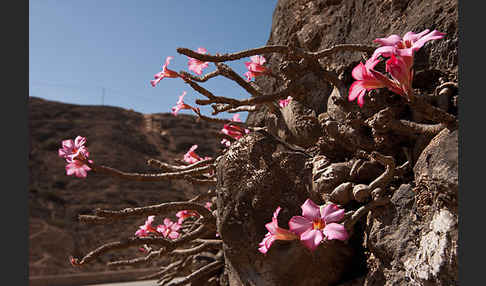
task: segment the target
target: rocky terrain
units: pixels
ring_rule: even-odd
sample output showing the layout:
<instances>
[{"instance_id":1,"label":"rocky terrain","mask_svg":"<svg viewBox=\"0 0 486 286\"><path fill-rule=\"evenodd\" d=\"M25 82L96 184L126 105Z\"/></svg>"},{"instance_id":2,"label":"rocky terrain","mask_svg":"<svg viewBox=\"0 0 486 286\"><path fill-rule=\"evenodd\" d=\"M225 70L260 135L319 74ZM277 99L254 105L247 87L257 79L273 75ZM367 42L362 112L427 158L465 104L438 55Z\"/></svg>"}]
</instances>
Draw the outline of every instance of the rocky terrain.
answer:
<instances>
[{"instance_id":1,"label":"rocky terrain","mask_svg":"<svg viewBox=\"0 0 486 286\"><path fill-rule=\"evenodd\" d=\"M78 135L87 137L90 156L96 163L115 167L128 172L141 172L158 171L145 164L148 159L153 158L169 162L182 158L184 153L194 144L200 145L196 152L202 156L214 156L221 148L220 140L213 135L222 128L221 124L198 122L194 116L181 114L176 117L171 114L142 114L120 108L104 106L82 106L50 101L33 97L29 97L29 127L30 139L29 168L29 245L30 249L29 272L31 276L64 274L79 272L90 272L123 269L132 269L129 267L108 269L103 262L116 258L131 257L143 254L133 249L107 256L99 263L94 263L82 268L73 268L67 258L71 255L78 256L83 255L105 242L131 236L143 222L143 220L126 220L105 226L85 225L76 220L79 214L89 214L96 208L117 210L122 208L158 204L163 202L185 200L206 189L179 181L173 181L149 183L143 182L128 182L90 172L86 180L65 175L65 162L56 155L63 139L74 139Z\"/></svg>"},{"instance_id":2,"label":"rocky terrain","mask_svg":"<svg viewBox=\"0 0 486 286\"><path fill-rule=\"evenodd\" d=\"M150 156L166 160L180 156L193 144L200 144L199 154L206 156L221 155L216 162L215 212L206 215L208 225L215 226L223 247L203 265L216 267L194 279L192 285L294 285L376 286L387 285L458 285L458 126L458 34L456 1L439 1L279 0L275 9L268 45L286 45L296 50L314 52L345 43L372 45L375 38L434 29L447 34L443 39L429 42L414 55L413 101L408 100L385 89L368 92L363 108L347 100L352 70L361 60L369 57L370 53L342 51L320 59L282 52L264 55L274 76L259 76L255 82L262 94L267 95L288 88L293 98L289 105L281 109L264 106L249 114L246 124L263 128L249 133L222 152L219 140L205 130L219 131L220 126L194 122L194 118L187 116L181 121L167 115L144 115L109 107L83 107L50 103L48 107L41 107L46 101L31 99L31 131L32 135L31 170L31 249L31 271L41 271L49 258L60 269L68 269L65 257L52 258L53 253L81 255L101 242L131 235L138 222L127 221L126 225L88 227L75 222L74 217L95 208L117 208L180 200L201 190L185 187L181 182L150 184L120 182L95 175L89 180L68 179L62 172L63 164L56 153L60 140L89 132L88 145L93 159L129 171L150 170L143 164ZM338 204L347 212L343 223L351 230L348 241L330 240L311 252L300 243L276 241L265 256L256 250L267 231L265 227L277 206L281 206L280 226L285 228L290 217L298 215L302 204L308 198L321 205L329 201ZM182 277L174 278L175 274L165 280L164 285L181 285ZM127 251L102 256L101 263ZM95 270L95 263L86 265L85 271ZM385 66L376 66L382 72Z\"/></svg>"}]
</instances>

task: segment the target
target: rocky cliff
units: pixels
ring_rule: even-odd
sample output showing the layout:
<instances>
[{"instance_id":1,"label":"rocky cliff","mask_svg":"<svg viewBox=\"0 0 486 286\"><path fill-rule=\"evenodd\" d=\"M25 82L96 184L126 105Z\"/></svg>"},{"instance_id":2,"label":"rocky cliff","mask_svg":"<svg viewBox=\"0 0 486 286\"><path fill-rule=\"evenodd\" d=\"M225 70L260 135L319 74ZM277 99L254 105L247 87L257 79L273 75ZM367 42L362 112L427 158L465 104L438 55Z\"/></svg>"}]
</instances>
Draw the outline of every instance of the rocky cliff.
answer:
<instances>
[{"instance_id":1,"label":"rocky cliff","mask_svg":"<svg viewBox=\"0 0 486 286\"><path fill-rule=\"evenodd\" d=\"M265 109L249 114L247 123L267 128L268 133L252 133L231 147L218 164L218 228L223 237L228 285L457 285L458 198L458 132L456 127L438 125L413 108L405 107L402 100L385 91L372 94L361 109L353 102L347 102L347 91L352 81L351 70L366 54L343 52L327 58L312 66L278 54L265 55L273 72L283 74L299 83L300 87L291 104L278 113ZM445 82L457 82L458 10L456 1L389 1L325 0L303 1L279 0L273 15L273 23L268 45L286 45L314 52L345 43L372 45L373 39L394 34L404 35L408 31L438 30L447 34L445 38L426 45L415 55L413 88L416 94L430 104L451 115L457 116L457 84L445 89ZM320 204L330 201L340 202L348 211L383 195L386 203L372 208L356 225L350 243L324 248L312 256L300 245L279 243L265 256L253 250L265 233L264 222L269 221L276 206L282 206L281 220L285 222L297 212L305 198L312 198ZM374 160L363 160L359 155L360 151L369 152L377 151L394 159L395 173L373 194L361 198L359 185L369 186L385 169ZM255 80L265 93L277 92L282 84L273 78L261 77ZM344 89L334 88L324 76L333 73L346 85ZM407 122L420 123L424 130L400 128ZM278 137L299 148L291 148L272 139Z\"/></svg>"}]
</instances>

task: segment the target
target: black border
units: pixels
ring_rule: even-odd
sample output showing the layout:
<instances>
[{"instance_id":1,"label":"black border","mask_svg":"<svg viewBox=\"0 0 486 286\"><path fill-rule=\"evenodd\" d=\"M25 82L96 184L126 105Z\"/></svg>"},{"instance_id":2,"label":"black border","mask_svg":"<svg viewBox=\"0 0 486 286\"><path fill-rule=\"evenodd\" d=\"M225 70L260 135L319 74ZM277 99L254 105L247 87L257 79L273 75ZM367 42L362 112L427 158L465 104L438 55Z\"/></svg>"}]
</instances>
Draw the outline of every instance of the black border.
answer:
<instances>
[{"instance_id":1,"label":"black border","mask_svg":"<svg viewBox=\"0 0 486 286\"><path fill-rule=\"evenodd\" d=\"M29 144L28 121L28 59L29 55L28 44L28 15L29 11L28 0L5 2L2 8L3 13L2 22L2 58L3 62L2 69L3 73L2 80L2 110L1 114L2 126L1 134L2 150L1 154L2 158L6 158L1 167L3 200L2 215L2 260L4 261L2 269L2 285L28 285L29 233L28 208L28 164Z\"/></svg>"}]
</instances>

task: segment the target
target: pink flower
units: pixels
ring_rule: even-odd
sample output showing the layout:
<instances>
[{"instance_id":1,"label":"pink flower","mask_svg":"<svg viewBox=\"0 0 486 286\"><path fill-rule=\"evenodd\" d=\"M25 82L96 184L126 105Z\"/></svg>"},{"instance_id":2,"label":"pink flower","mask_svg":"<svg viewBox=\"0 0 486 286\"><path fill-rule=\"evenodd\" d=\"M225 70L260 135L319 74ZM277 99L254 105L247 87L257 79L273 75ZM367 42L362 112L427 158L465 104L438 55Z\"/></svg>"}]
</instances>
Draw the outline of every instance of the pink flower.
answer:
<instances>
[{"instance_id":1,"label":"pink flower","mask_svg":"<svg viewBox=\"0 0 486 286\"><path fill-rule=\"evenodd\" d=\"M277 217L281 209L282 208L278 207L273 214L272 221L264 226L267 228L268 232L265 236L263 240L259 244L258 250L262 253L266 253L275 240L293 240L298 239L298 236L292 232L286 229L280 228L278 225L278 221Z\"/></svg>"},{"instance_id":2,"label":"pink flower","mask_svg":"<svg viewBox=\"0 0 486 286\"><path fill-rule=\"evenodd\" d=\"M205 157L203 158L194 152L198 147L198 145L193 145L184 156L183 161L184 161L189 164L193 164L197 162L203 160L207 160L212 158L210 157Z\"/></svg>"},{"instance_id":3,"label":"pink flower","mask_svg":"<svg viewBox=\"0 0 486 286\"><path fill-rule=\"evenodd\" d=\"M251 62L245 62L245 64L248 70L249 71L244 74L247 78L247 81L249 81L255 77L260 76L268 72L267 68L262 65L266 62L266 61L264 57L259 55L255 55L255 56L250 57Z\"/></svg>"},{"instance_id":4,"label":"pink flower","mask_svg":"<svg viewBox=\"0 0 486 286\"><path fill-rule=\"evenodd\" d=\"M194 110L194 108L193 107L189 105L184 103L183 99L186 94L185 90L181 96L180 96L178 101L177 102L176 106L172 107L172 114L175 116L177 116L177 114L180 110L185 109L189 109Z\"/></svg>"},{"instance_id":5,"label":"pink flower","mask_svg":"<svg viewBox=\"0 0 486 286\"><path fill-rule=\"evenodd\" d=\"M336 223L344 218L344 210L339 208L334 204L329 204L322 206L317 206L312 200L307 199L302 206L302 216L294 216L290 219L289 224L290 230L299 235L302 242L308 249L315 250L321 241L325 239L330 240L336 239L344 241L348 239L348 234L343 225Z\"/></svg>"},{"instance_id":6,"label":"pink flower","mask_svg":"<svg viewBox=\"0 0 486 286\"><path fill-rule=\"evenodd\" d=\"M199 60L193 58L187 57L189 58L188 65L188 69L199 75L201 75L204 68L208 67L209 62L203 62ZM197 52L200 54L206 54L207 52L208 51L204 48L198 48Z\"/></svg>"},{"instance_id":7,"label":"pink flower","mask_svg":"<svg viewBox=\"0 0 486 286\"><path fill-rule=\"evenodd\" d=\"M154 75L154 77L155 79L150 81L151 84L154 88L163 78L167 77L168 78L173 78L180 77L180 75L176 72L167 68L168 65L173 58L172 56L168 56L166 59L165 63L163 66L163 67L162 71Z\"/></svg>"},{"instance_id":8,"label":"pink flower","mask_svg":"<svg viewBox=\"0 0 486 286\"><path fill-rule=\"evenodd\" d=\"M356 81L350 86L348 98L349 101L353 101L357 98L358 105L363 108L364 102L364 96L366 92L373 89L385 87L389 80L382 74L373 70L374 66L380 61L378 59L374 61L370 59L364 64L360 62L352 71L352 76Z\"/></svg>"},{"instance_id":9,"label":"pink flower","mask_svg":"<svg viewBox=\"0 0 486 286\"><path fill-rule=\"evenodd\" d=\"M74 175L77 177L82 178L86 178L87 176L87 171L91 171L91 168L83 162L78 160L74 160L72 161L66 165L65 170L66 168L66 174L69 176ZM90 163L92 162L90 159Z\"/></svg>"},{"instance_id":10,"label":"pink flower","mask_svg":"<svg viewBox=\"0 0 486 286\"><path fill-rule=\"evenodd\" d=\"M225 124L222 129L221 132L237 140L244 136L244 135L249 133L249 130L235 125ZM239 114L235 114L232 119L232 121L237 122L242 122L239 118ZM229 147L231 143L228 139L224 139L220 142L228 147Z\"/></svg>"},{"instance_id":11,"label":"pink flower","mask_svg":"<svg viewBox=\"0 0 486 286\"><path fill-rule=\"evenodd\" d=\"M151 215L153 216L148 216L147 220L146 220L144 224L145 225L139 226L139 231L138 229L135 233L136 236L140 237L144 237L149 235L149 233L156 233L156 229L153 228L152 224L154 220L155 216Z\"/></svg>"},{"instance_id":12,"label":"pink flower","mask_svg":"<svg viewBox=\"0 0 486 286\"><path fill-rule=\"evenodd\" d=\"M292 97L290 96L288 96L287 99L279 100L279 105L282 109L283 108L289 104L292 99Z\"/></svg>"},{"instance_id":13,"label":"pink flower","mask_svg":"<svg viewBox=\"0 0 486 286\"><path fill-rule=\"evenodd\" d=\"M74 141L70 139L62 141L62 147L58 151L58 155L66 160L67 164L65 168L66 170L66 174L69 176L73 175L80 178L87 178L87 171L92 170L86 163L93 163L93 160L88 160L89 154L88 149L83 145L87 142L85 137L77 136Z\"/></svg>"},{"instance_id":14,"label":"pink flower","mask_svg":"<svg viewBox=\"0 0 486 286\"><path fill-rule=\"evenodd\" d=\"M447 34L439 32L435 30L429 33L429 28L417 34L410 31L403 36L403 40L400 36L393 34L388 37L384 38L378 38L374 40L375 43L379 43L382 47L376 49L372 56L373 60L377 59L380 55L386 57L391 57L392 53L393 55L402 57L408 69L411 69L413 65L413 59L414 53L420 49L425 43L429 41L443 38Z\"/></svg>"},{"instance_id":15,"label":"pink flower","mask_svg":"<svg viewBox=\"0 0 486 286\"><path fill-rule=\"evenodd\" d=\"M58 152L59 157L65 158L67 162L71 162L73 161L73 157L78 155L78 151L79 151L84 154L85 158L89 156L87 149L84 145L86 143L86 139L85 137L77 136L74 141L71 139L62 141L62 148L59 149Z\"/></svg>"},{"instance_id":16,"label":"pink flower","mask_svg":"<svg viewBox=\"0 0 486 286\"><path fill-rule=\"evenodd\" d=\"M205 208L206 208L210 211L211 211L212 203L210 202L206 202L205 204Z\"/></svg>"},{"instance_id":17,"label":"pink flower","mask_svg":"<svg viewBox=\"0 0 486 286\"><path fill-rule=\"evenodd\" d=\"M412 87L413 73L413 69L409 68L405 60L405 57L398 57L392 54L390 58L386 62L386 70L391 76L394 80L395 88L401 91L396 93L410 97L413 92Z\"/></svg>"},{"instance_id":18,"label":"pink flower","mask_svg":"<svg viewBox=\"0 0 486 286\"><path fill-rule=\"evenodd\" d=\"M180 229L181 225L177 223L172 222L169 218L165 218L163 222L165 224L157 226L157 231L162 234L165 238L176 239L179 237L180 233L176 232Z\"/></svg>"},{"instance_id":19,"label":"pink flower","mask_svg":"<svg viewBox=\"0 0 486 286\"><path fill-rule=\"evenodd\" d=\"M181 225L184 220L192 216L197 217L199 217L199 214L196 212L192 210L183 210L178 212L177 211L176 215L178 218L178 224Z\"/></svg>"}]
</instances>

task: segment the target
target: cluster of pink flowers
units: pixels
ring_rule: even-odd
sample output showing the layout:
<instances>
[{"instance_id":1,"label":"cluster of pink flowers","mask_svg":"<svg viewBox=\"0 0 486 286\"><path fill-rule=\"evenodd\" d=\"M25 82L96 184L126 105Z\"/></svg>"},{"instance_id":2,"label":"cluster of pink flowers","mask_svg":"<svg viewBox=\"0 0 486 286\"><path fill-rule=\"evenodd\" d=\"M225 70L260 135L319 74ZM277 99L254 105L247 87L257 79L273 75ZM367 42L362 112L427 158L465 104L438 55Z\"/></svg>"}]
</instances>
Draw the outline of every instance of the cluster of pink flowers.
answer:
<instances>
[{"instance_id":1,"label":"cluster of pink flowers","mask_svg":"<svg viewBox=\"0 0 486 286\"><path fill-rule=\"evenodd\" d=\"M203 69L208 67L209 63L207 62L203 62L199 60L192 58L188 57L188 69L199 75L201 75ZM197 49L197 52L200 54L206 54L207 52L208 51L204 48L201 47Z\"/></svg>"},{"instance_id":2,"label":"cluster of pink flowers","mask_svg":"<svg viewBox=\"0 0 486 286\"><path fill-rule=\"evenodd\" d=\"M225 124L221 130L221 132L237 140L244 136L244 135L249 133L249 130L235 125ZM226 139L222 139L221 143L228 147L232 144L230 141ZM234 114L232 121L237 122L242 122L239 118L239 114Z\"/></svg>"},{"instance_id":3,"label":"cluster of pink flowers","mask_svg":"<svg viewBox=\"0 0 486 286\"><path fill-rule=\"evenodd\" d=\"M92 169L85 163L93 163L93 160L88 160L89 154L87 147L85 146L86 142L86 137L77 136L74 141L72 139L64 140L62 142L62 147L58 151L58 155L66 160L67 164L65 168L67 176L73 175L80 178L87 178L87 171L90 171Z\"/></svg>"},{"instance_id":4,"label":"cluster of pink flowers","mask_svg":"<svg viewBox=\"0 0 486 286\"><path fill-rule=\"evenodd\" d=\"M277 217L281 209L279 206L275 211L271 222L265 225L268 231L263 240L259 244L258 250L262 253L266 253L275 240L300 240L302 244L310 250L313 251L317 248L319 244L327 240L333 240L335 239L343 241L347 240L349 236L344 226L338 223L344 218L344 210L332 203L320 206L316 205L312 200L307 199L302 206L302 216L293 216L288 223L290 229L285 229L278 226L278 222Z\"/></svg>"},{"instance_id":5,"label":"cluster of pink flowers","mask_svg":"<svg viewBox=\"0 0 486 286\"><path fill-rule=\"evenodd\" d=\"M165 218L162 225L158 225L157 227L151 226L156 216L148 216L147 220L145 221L144 225L140 226L138 230L135 232L135 236L141 237L145 237L150 235L151 233L157 235L161 235L166 238L175 239L179 237L180 233L178 232L181 227L179 223L171 221L169 218Z\"/></svg>"},{"instance_id":6,"label":"cluster of pink flowers","mask_svg":"<svg viewBox=\"0 0 486 286\"><path fill-rule=\"evenodd\" d=\"M356 80L351 86L349 90L348 100L353 102L356 98L360 107L364 106L364 97L367 91L374 89L386 87L391 91L408 99L412 96L413 92L412 88L413 74L413 61L414 53L420 49L427 41L444 38L445 34L435 30L431 32L427 29L419 33L407 32L402 38L398 35L391 35L385 38L378 38L373 41L381 45L381 47L377 48L371 57L365 64L361 63L352 70L352 77ZM389 58L386 61L386 71L391 77L391 79L373 68L380 62L380 57Z\"/></svg>"},{"instance_id":7,"label":"cluster of pink flowers","mask_svg":"<svg viewBox=\"0 0 486 286\"><path fill-rule=\"evenodd\" d=\"M255 56L250 57L250 62L245 62L245 64L248 70L244 75L246 76L247 80L247 81L251 81L254 77L260 76L268 73L269 71L264 65L266 61L264 57L259 55L255 55Z\"/></svg>"},{"instance_id":8,"label":"cluster of pink flowers","mask_svg":"<svg viewBox=\"0 0 486 286\"><path fill-rule=\"evenodd\" d=\"M176 217L178 218L177 222L172 221L170 218L164 218L163 224L159 225L155 227L152 225L154 221L155 217L154 215L148 216L144 224L140 226L138 230L135 232L135 236L141 237L145 237L151 234L162 236L173 240L178 238L182 234L178 231L182 228L181 227L184 220L190 217L199 217L199 215L196 211L192 210L183 210L176 213ZM211 210L212 202L206 202L205 207L209 210ZM141 249L141 251L145 251L145 249Z\"/></svg>"}]
</instances>

